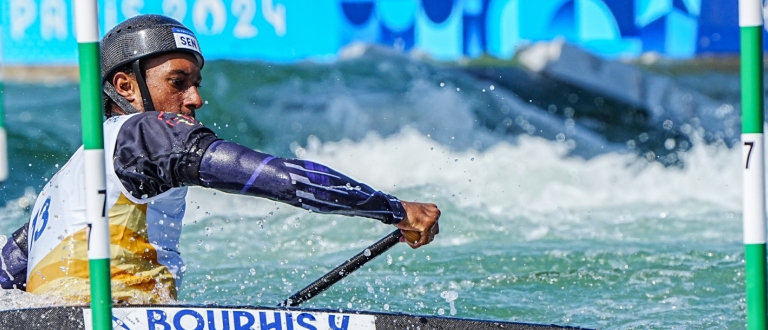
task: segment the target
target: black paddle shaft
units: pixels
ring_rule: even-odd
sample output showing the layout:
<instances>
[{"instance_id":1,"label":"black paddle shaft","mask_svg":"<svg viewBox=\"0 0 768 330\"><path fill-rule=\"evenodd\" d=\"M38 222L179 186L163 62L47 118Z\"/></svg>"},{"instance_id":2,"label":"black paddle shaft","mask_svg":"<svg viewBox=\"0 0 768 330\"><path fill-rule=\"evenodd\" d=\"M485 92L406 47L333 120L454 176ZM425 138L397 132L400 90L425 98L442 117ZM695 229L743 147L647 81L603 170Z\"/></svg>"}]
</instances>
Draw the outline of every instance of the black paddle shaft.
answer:
<instances>
[{"instance_id":1,"label":"black paddle shaft","mask_svg":"<svg viewBox=\"0 0 768 330\"><path fill-rule=\"evenodd\" d=\"M345 262L335 268L314 282L302 289L277 306L288 306L295 307L319 294L337 282L356 270L369 261L380 255L398 243L402 234L399 229L394 231Z\"/></svg>"}]
</instances>

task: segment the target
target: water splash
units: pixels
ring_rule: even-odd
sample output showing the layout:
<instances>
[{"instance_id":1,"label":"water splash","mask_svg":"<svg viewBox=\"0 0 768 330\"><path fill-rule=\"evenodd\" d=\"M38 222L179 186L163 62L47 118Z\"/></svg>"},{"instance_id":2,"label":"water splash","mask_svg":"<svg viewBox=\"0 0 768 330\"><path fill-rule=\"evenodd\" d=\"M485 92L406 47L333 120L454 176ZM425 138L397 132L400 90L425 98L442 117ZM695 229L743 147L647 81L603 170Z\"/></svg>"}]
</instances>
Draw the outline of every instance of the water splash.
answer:
<instances>
[{"instance_id":1,"label":"water splash","mask_svg":"<svg viewBox=\"0 0 768 330\"><path fill-rule=\"evenodd\" d=\"M457 313L454 302L459 296L458 292L454 291L445 291L441 292L440 297L444 299L450 306L450 315L456 315Z\"/></svg>"}]
</instances>

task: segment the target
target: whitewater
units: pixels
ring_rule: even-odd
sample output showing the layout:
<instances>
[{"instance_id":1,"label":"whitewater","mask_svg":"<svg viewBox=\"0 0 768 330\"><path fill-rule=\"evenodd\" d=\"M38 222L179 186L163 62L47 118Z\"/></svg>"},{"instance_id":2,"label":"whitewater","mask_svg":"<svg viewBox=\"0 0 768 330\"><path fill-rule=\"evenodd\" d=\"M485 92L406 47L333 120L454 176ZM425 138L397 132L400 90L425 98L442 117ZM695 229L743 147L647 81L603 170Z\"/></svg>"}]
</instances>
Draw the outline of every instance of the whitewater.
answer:
<instances>
[{"instance_id":1,"label":"whitewater","mask_svg":"<svg viewBox=\"0 0 768 330\"><path fill-rule=\"evenodd\" d=\"M446 65L408 56L395 57L374 51L331 63L274 64L255 62L213 62L204 69L203 94L206 104L197 117L222 137L278 156L314 160L402 199L437 203L441 207L440 234L432 244L415 251L401 243L309 302L303 307L383 311L608 328L732 328L745 326L741 213L741 150L692 118L681 118L668 125L647 119L645 129L627 139L623 134L639 126L606 121L599 126L579 102L588 99L593 109L598 103L575 87L577 98L554 95L548 100L519 97L525 93L476 74L458 64ZM179 299L184 304L275 305L392 230L373 220L316 214L273 202L191 187L180 249L187 264ZM26 221L38 190L79 144L77 84L10 84L6 89L12 179L0 190L5 204L0 219L0 234L9 234ZM7 291L0 298L0 310L49 305L47 298ZM685 82L696 75L670 76L680 87L697 92L701 99L738 108L733 94L719 95ZM703 70L706 75L722 75L721 84L732 84L735 74ZM606 98L605 104L620 108L621 100Z\"/></svg>"}]
</instances>

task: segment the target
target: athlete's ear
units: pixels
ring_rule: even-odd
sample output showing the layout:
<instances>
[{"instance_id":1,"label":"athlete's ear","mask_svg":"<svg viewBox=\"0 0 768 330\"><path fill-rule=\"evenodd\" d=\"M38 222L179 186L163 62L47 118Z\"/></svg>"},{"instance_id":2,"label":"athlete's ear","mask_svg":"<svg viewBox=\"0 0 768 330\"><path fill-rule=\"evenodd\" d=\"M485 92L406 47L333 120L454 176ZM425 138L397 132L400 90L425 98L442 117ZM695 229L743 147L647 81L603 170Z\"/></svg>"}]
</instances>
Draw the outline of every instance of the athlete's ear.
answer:
<instances>
[{"instance_id":1,"label":"athlete's ear","mask_svg":"<svg viewBox=\"0 0 768 330\"><path fill-rule=\"evenodd\" d=\"M114 76L112 80L113 85L116 89L117 93L124 97L129 103L136 105L136 100L140 100L140 92L134 76L130 74L123 72L118 71Z\"/></svg>"}]
</instances>

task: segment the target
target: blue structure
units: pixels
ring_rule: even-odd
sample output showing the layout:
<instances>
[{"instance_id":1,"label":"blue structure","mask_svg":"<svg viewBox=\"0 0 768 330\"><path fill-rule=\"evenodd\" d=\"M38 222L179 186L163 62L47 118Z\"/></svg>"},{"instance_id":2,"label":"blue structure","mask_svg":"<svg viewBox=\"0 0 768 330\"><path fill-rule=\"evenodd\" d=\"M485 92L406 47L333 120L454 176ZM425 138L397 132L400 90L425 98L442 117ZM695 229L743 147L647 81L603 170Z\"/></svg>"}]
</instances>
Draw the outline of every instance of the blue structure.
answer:
<instances>
[{"instance_id":1,"label":"blue structure","mask_svg":"<svg viewBox=\"0 0 768 330\"><path fill-rule=\"evenodd\" d=\"M102 32L128 17L143 13L159 13L174 17L196 31L206 57L213 59L256 59L285 62L307 59L333 59L342 47L357 42L387 45L406 51L416 49L443 61L486 54L500 58L510 58L518 48L532 42L562 38L606 57L637 56L645 52L658 52L674 58L686 58L705 53L737 53L739 48L738 1L732 0L393 0L99 0ZM5 0L0 5L4 62L11 65L76 64L76 47L71 0Z\"/></svg>"}]
</instances>

